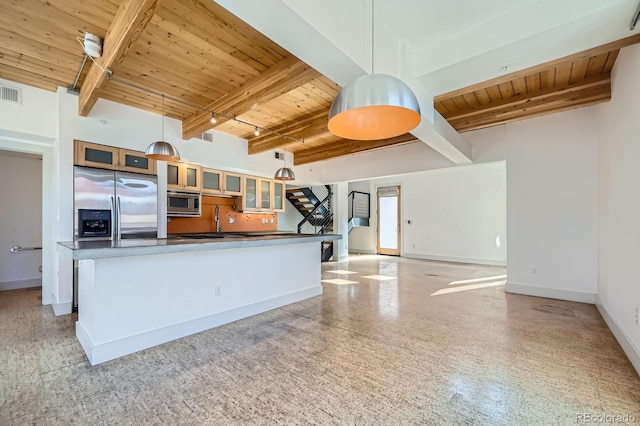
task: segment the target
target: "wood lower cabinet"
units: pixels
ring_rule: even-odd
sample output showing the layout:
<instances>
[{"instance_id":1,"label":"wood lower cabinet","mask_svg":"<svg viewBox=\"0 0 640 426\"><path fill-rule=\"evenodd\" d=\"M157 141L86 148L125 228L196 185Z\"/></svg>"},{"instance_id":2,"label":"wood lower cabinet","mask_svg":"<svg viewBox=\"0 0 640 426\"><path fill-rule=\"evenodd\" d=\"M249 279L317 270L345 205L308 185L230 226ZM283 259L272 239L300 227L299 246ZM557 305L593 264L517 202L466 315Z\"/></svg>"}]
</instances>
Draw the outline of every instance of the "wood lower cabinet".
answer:
<instances>
[{"instance_id":1,"label":"wood lower cabinet","mask_svg":"<svg viewBox=\"0 0 640 426\"><path fill-rule=\"evenodd\" d=\"M74 165L122 171L155 175L156 173L156 161L148 158L141 152L92 143L76 140L74 148Z\"/></svg>"},{"instance_id":2,"label":"wood lower cabinet","mask_svg":"<svg viewBox=\"0 0 640 426\"><path fill-rule=\"evenodd\" d=\"M200 192L202 189L202 170L201 166L187 163L171 162L167 162L167 189L194 191Z\"/></svg>"}]
</instances>

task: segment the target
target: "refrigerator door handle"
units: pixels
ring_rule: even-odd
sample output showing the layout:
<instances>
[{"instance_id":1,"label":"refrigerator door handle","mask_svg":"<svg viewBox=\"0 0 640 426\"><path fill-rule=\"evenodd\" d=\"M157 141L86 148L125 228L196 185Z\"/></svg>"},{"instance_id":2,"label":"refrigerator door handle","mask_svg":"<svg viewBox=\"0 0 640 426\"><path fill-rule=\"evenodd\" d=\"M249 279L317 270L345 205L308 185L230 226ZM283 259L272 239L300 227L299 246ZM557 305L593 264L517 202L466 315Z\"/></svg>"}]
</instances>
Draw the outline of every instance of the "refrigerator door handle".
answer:
<instances>
[{"instance_id":1,"label":"refrigerator door handle","mask_svg":"<svg viewBox=\"0 0 640 426\"><path fill-rule=\"evenodd\" d=\"M121 240L122 235L121 234L121 200L120 196L117 196L117 203L116 207L117 207L116 211L117 217L117 241Z\"/></svg>"},{"instance_id":2,"label":"refrigerator door handle","mask_svg":"<svg viewBox=\"0 0 640 426\"><path fill-rule=\"evenodd\" d=\"M110 196L111 212L111 240L115 240L116 238L116 231L117 225L115 219L116 214L115 213L115 203L114 196Z\"/></svg>"}]
</instances>

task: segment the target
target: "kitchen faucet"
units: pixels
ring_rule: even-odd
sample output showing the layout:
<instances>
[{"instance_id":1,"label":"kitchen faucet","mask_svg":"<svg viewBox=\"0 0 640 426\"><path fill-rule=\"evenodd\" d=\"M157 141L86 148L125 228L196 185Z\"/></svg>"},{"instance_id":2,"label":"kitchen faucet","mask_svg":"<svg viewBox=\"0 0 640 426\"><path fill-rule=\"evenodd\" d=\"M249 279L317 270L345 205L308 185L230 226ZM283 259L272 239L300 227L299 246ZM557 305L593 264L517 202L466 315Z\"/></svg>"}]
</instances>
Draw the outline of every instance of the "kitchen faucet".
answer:
<instances>
[{"instance_id":1,"label":"kitchen faucet","mask_svg":"<svg viewBox=\"0 0 640 426\"><path fill-rule=\"evenodd\" d=\"M213 219L216 226L216 232L220 232L222 230L222 226L219 225L219 205L216 204L215 207L214 217Z\"/></svg>"}]
</instances>

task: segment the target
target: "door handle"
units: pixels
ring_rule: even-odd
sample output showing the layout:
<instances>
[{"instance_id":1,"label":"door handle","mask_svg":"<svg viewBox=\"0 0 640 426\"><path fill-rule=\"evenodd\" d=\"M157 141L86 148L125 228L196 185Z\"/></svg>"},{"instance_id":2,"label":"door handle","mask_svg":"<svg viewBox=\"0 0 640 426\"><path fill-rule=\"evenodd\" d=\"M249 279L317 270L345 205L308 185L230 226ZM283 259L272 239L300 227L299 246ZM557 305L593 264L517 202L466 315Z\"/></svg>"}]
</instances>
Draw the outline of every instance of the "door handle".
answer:
<instances>
[{"instance_id":1,"label":"door handle","mask_svg":"<svg viewBox=\"0 0 640 426\"><path fill-rule=\"evenodd\" d=\"M119 196L117 198L116 212L117 214L117 241L121 240L121 200Z\"/></svg>"},{"instance_id":2,"label":"door handle","mask_svg":"<svg viewBox=\"0 0 640 426\"><path fill-rule=\"evenodd\" d=\"M116 216L115 207L116 209L115 203L114 196L110 196L111 212L111 240L115 240L116 238L116 229L117 225L115 220Z\"/></svg>"}]
</instances>

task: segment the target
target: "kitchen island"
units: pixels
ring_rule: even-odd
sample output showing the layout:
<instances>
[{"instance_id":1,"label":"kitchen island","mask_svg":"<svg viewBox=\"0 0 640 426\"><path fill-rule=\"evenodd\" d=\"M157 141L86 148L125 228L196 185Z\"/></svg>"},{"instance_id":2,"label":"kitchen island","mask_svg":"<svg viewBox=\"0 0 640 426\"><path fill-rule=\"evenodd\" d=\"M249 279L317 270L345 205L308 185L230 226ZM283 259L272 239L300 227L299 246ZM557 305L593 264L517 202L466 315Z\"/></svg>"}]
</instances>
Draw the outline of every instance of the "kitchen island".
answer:
<instances>
[{"instance_id":1,"label":"kitchen island","mask_svg":"<svg viewBox=\"0 0 640 426\"><path fill-rule=\"evenodd\" d=\"M64 256L78 261L78 320L76 324L76 335L93 365L259 313L322 294L320 263L320 242L341 239L340 235L275 234L252 235L219 235L202 239L182 238L109 241L79 241L58 243L58 250Z\"/></svg>"}]
</instances>

